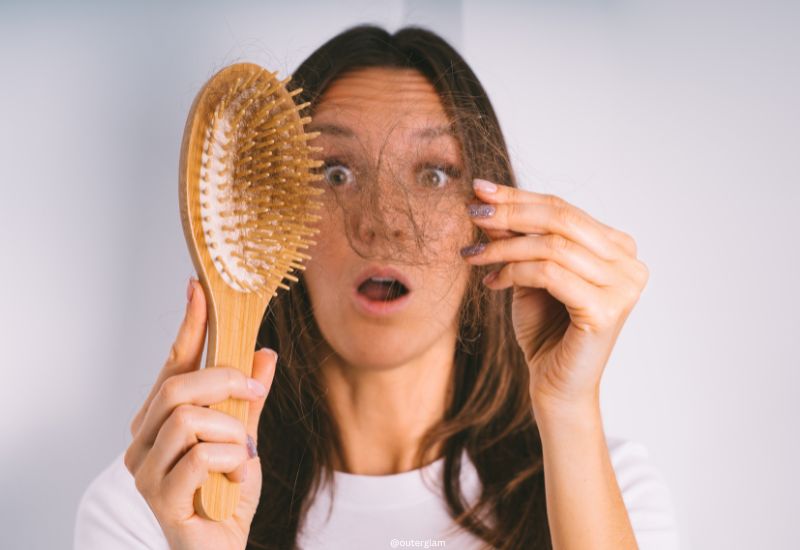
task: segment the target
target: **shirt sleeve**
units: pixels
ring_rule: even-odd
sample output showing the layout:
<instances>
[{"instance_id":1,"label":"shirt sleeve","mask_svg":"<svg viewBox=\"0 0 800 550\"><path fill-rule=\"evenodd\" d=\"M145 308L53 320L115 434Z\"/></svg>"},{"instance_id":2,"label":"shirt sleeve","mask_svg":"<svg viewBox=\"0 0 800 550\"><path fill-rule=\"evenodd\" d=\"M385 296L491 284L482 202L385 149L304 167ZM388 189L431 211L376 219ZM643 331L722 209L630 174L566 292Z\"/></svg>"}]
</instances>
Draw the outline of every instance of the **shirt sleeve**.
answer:
<instances>
[{"instance_id":1,"label":"shirt sleeve","mask_svg":"<svg viewBox=\"0 0 800 550\"><path fill-rule=\"evenodd\" d=\"M74 534L74 550L100 550L132 549L169 550L169 546L158 521L144 498L135 486L135 480L125 465L123 451L93 480L83 493L78 506Z\"/></svg>"},{"instance_id":2,"label":"shirt sleeve","mask_svg":"<svg viewBox=\"0 0 800 550\"><path fill-rule=\"evenodd\" d=\"M679 550L679 540L671 494L663 476L651 461L649 453L643 444L618 438L607 438L611 462L615 470L616 477L635 535L640 550Z\"/></svg>"}]
</instances>

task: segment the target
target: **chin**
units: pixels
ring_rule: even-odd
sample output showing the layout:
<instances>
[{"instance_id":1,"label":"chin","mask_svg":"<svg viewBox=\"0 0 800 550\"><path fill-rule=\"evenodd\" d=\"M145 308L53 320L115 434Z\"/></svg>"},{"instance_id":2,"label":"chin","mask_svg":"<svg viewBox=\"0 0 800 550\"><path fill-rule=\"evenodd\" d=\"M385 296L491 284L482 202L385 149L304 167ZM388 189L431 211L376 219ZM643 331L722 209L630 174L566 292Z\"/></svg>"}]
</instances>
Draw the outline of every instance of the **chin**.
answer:
<instances>
[{"instance_id":1,"label":"chin","mask_svg":"<svg viewBox=\"0 0 800 550\"><path fill-rule=\"evenodd\" d=\"M371 369L390 369L407 363L413 357L420 353L407 337L400 339L393 337L375 338L362 340L357 346L351 346L348 352L350 364Z\"/></svg>"},{"instance_id":2,"label":"chin","mask_svg":"<svg viewBox=\"0 0 800 550\"><path fill-rule=\"evenodd\" d=\"M426 343L415 340L413 332L396 327L374 325L366 327L360 326L347 331L347 326L332 339L326 338L329 344L342 359L354 367L373 370L387 370L405 364L413 357L419 354Z\"/></svg>"}]
</instances>

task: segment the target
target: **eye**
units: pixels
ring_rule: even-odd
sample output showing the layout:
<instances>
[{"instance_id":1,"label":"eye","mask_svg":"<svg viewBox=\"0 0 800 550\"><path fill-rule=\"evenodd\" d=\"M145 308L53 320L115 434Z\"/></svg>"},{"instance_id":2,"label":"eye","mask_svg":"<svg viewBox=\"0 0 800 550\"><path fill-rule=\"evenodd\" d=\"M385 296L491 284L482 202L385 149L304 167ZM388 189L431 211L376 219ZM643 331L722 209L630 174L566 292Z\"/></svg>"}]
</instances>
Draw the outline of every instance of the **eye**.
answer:
<instances>
[{"instance_id":1,"label":"eye","mask_svg":"<svg viewBox=\"0 0 800 550\"><path fill-rule=\"evenodd\" d=\"M354 180L354 176L351 170L342 162L336 159L329 159L324 162L323 168L325 178L332 186L337 187L346 184Z\"/></svg>"},{"instance_id":2,"label":"eye","mask_svg":"<svg viewBox=\"0 0 800 550\"><path fill-rule=\"evenodd\" d=\"M459 177L460 172L455 166L447 164L443 165L435 165L429 164L424 166L418 176L418 182L427 187L440 188L444 187L450 179Z\"/></svg>"}]
</instances>

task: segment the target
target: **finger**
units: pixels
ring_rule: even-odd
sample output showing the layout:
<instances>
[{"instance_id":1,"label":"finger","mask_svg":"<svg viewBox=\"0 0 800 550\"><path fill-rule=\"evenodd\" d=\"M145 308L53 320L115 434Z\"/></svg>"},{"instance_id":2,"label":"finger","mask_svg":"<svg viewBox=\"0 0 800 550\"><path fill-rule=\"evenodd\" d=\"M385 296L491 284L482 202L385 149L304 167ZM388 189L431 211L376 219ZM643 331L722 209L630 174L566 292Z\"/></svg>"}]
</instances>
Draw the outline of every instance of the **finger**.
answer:
<instances>
[{"instance_id":1,"label":"finger","mask_svg":"<svg viewBox=\"0 0 800 550\"><path fill-rule=\"evenodd\" d=\"M584 210L553 194L546 194L504 185L500 185L481 179L475 179L473 187L478 198L488 204L509 203L532 204L548 205L559 209L572 210L572 217L581 217L593 224L626 255L635 257L637 252L635 240L629 235L609 226L595 219ZM492 187L496 191L487 191ZM530 233L528 230L522 233Z\"/></svg>"},{"instance_id":2,"label":"finger","mask_svg":"<svg viewBox=\"0 0 800 550\"><path fill-rule=\"evenodd\" d=\"M539 204L513 203L497 203L486 209L472 210L471 218L478 226L493 229L505 229L524 234L558 234L583 246L601 258L610 261L620 258L625 255L618 245L609 239L598 226L572 208Z\"/></svg>"},{"instance_id":3,"label":"finger","mask_svg":"<svg viewBox=\"0 0 800 550\"><path fill-rule=\"evenodd\" d=\"M246 434L244 425L237 419L226 413L205 407L185 404L176 407L161 427L151 450L147 454L141 465L141 470L148 476L158 479L164 478L186 452L199 442L224 443L238 444L246 448Z\"/></svg>"},{"instance_id":4,"label":"finger","mask_svg":"<svg viewBox=\"0 0 800 550\"><path fill-rule=\"evenodd\" d=\"M520 233L502 229L484 228L480 228L489 238L491 240L496 240L518 236L523 235Z\"/></svg>"},{"instance_id":5,"label":"finger","mask_svg":"<svg viewBox=\"0 0 800 550\"><path fill-rule=\"evenodd\" d=\"M478 199L489 204L506 203L539 204L554 206L569 206L586 216L592 218L588 213L557 195L542 193L516 187L506 185L496 184L480 178L476 178L473 183L473 188Z\"/></svg>"},{"instance_id":6,"label":"finger","mask_svg":"<svg viewBox=\"0 0 800 550\"><path fill-rule=\"evenodd\" d=\"M629 234L625 232L609 226L598 221L602 225L609 231L610 237L613 240L621 247L625 250L628 256L635 258L638 256L638 248L635 239Z\"/></svg>"},{"instance_id":7,"label":"finger","mask_svg":"<svg viewBox=\"0 0 800 550\"><path fill-rule=\"evenodd\" d=\"M589 309L594 304L603 303L601 294L602 290L555 262L549 260L535 261L511 262L497 271L491 273L484 278L484 283L490 288L496 290L507 288L513 285L525 287L544 288L555 298L567 307L573 319L587 319L591 316Z\"/></svg>"},{"instance_id":8,"label":"finger","mask_svg":"<svg viewBox=\"0 0 800 550\"><path fill-rule=\"evenodd\" d=\"M207 315L206 301L202 285L192 277L190 281L190 289L187 295L189 299L186 306L186 313L171 348L163 369L168 375L199 369L205 338Z\"/></svg>"},{"instance_id":9,"label":"finger","mask_svg":"<svg viewBox=\"0 0 800 550\"><path fill-rule=\"evenodd\" d=\"M247 376L238 369L226 367L215 367L173 376L165 381L155 398L145 418L143 431L151 435L152 439L144 438L145 442L152 444L159 428L178 405L185 403L202 406L206 406L222 402L230 398L248 400L260 399L265 393L266 389L257 381Z\"/></svg>"},{"instance_id":10,"label":"finger","mask_svg":"<svg viewBox=\"0 0 800 550\"><path fill-rule=\"evenodd\" d=\"M160 484L159 490L165 506L169 508L178 518L187 519L195 514L193 503L194 493L203 483L207 479L210 472L231 473L248 459L246 449L241 445L221 443L200 442L195 445L177 462L175 466L163 479Z\"/></svg>"},{"instance_id":11,"label":"finger","mask_svg":"<svg viewBox=\"0 0 800 550\"><path fill-rule=\"evenodd\" d=\"M262 348L254 354L252 374L252 377L260 381L267 390L267 394L256 400L250 402L247 420L246 432L253 438L255 444L258 440L258 428L260 417L273 382L277 366L278 355L274 350L267 348Z\"/></svg>"},{"instance_id":12,"label":"finger","mask_svg":"<svg viewBox=\"0 0 800 550\"><path fill-rule=\"evenodd\" d=\"M202 287L197 280L191 277L187 287L187 302L184 316L176 337L170 349L169 355L149 393L130 425L131 434L135 436L152 401L162 384L171 375L199 369L205 339L206 329L207 313L205 297Z\"/></svg>"},{"instance_id":13,"label":"finger","mask_svg":"<svg viewBox=\"0 0 800 550\"><path fill-rule=\"evenodd\" d=\"M488 236L491 240L495 240L503 238L507 238L520 235L520 233L515 232L504 229L499 229L488 227L484 227L476 226L480 231ZM484 203L464 202L468 212L472 209L480 206Z\"/></svg>"},{"instance_id":14,"label":"finger","mask_svg":"<svg viewBox=\"0 0 800 550\"><path fill-rule=\"evenodd\" d=\"M259 382L248 377L238 369L225 367L214 367L172 376L165 381L156 395L142 422L142 426L134 438L128 450L131 467L135 467L143 458L153 444L161 427L173 410L179 405L187 403L202 406L218 403L229 398L252 400L258 399L265 395L265 388Z\"/></svg>"},{"instance_id":15,"label":"finger","mask_svg":"<svg viewBox=\"0 0 800 550\"><path fill-rule=\"evenodd\" d=\"M496 263L517 262L536 260L550 260L571 271L591 283L601 287L610 285L616 280L614 267L585 248L560 235L551 233L546 235L531 235L519 236L486 243L480 243L462 249L462 254L467 262L473 265L484 265Z\"/></svg>"}]
</instances>

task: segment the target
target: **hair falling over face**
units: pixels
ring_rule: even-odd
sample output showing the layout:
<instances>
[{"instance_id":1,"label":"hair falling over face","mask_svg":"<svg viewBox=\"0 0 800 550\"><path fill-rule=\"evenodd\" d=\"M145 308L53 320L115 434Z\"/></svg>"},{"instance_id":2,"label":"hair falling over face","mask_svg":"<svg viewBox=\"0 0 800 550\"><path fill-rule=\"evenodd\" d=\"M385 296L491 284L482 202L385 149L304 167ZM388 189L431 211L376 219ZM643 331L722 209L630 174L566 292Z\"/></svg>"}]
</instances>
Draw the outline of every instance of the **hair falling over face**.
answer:
<instances>
[{"instance_id":1,"label":"hair falling over face","mask_svg":"<svg viewBox=\"0 0 800 550\"><path fill-rule=\"evenodd\" d=\"M437 34L410 26L391 34L377 26L363 25L341 32L312 53L293 74L293 83L304 90L297 99L316 105L335 80L360 68L378 67L417 71L433 85L450 120L449 130L457 139L462 165L457 167L427 148L409 152L402 160L385 154L376 163L350 149L348 159L333 150L324 152L326 179L335 183L321 199L330 213L335 212L354 251L361 256L386 258L416 266L449 257L434 247L455 229L440 212L449 212L472 196L471 182L475 176L516 187L507 148L495 113L483 87L462 57ZM489 268L473 266L458 311L458 337L445 414L424 436L417 458L418 468L431 448L440 448L444 461L444 495L453 520L493 547L503 549L551 549L546 509L541 440L533 416L528 387L528 369L511 325L511 289L493 292L480 283ZM325 396L325 388L317 366L328 350L315 317L304 276L271 301L260 329L257 348L267 344L279 353L279 364L260 424L263 428L258 439L263 474L262 497L251 528L247 548L294 549L297 532L315 491L332 477L334 457L343 454L339 431ZM482 492L474 507L465 502L459 483L462 451L466 450L481 479ZM463 237L464 244L489 241L474 225ZM389 227L404 231L406 239L393 239L379 233ZM439 183L445 175L451 184L444 192ZM380 182L395 182L391 190ZM369 246L374 237L382 246ZM368 181L377 185L358 185Z\"/></svg>"},{"instance_id":2,"label":"hair falling over face","mask_svg":"<svg viewBox=\"0 0 800 550\"><path fill-rule=\"evenodd\" d=\"M456 226L456 217L447 213L461 212L463 203L474 196L470 181L448 147L440 145L413 144L402 158L387 154L383 145L376 161L371 160L365 146L357 144L345 153L338 152L336 146L328 147L322 158L323 166L317 169L329 183L325 203L328 216L343 219L343 230L352 249L363 258L394 261L409 265L426 265L450 257L459 247L455 244L445 253L437 247L440 243L453 241L453 232L460 232L458 241L469 241L480 234L464 235L464 226ZM375 240L388 244L388 248L376 251L368 245ZM411 238L399 238L392 231Z\"/></svg>"}]
</instances>

